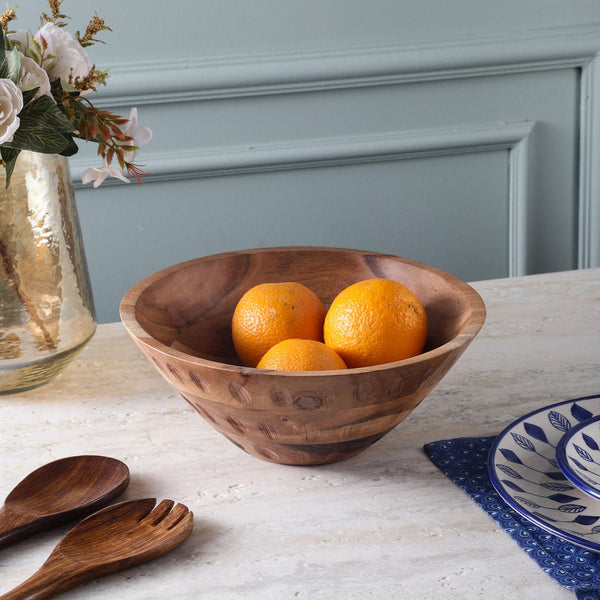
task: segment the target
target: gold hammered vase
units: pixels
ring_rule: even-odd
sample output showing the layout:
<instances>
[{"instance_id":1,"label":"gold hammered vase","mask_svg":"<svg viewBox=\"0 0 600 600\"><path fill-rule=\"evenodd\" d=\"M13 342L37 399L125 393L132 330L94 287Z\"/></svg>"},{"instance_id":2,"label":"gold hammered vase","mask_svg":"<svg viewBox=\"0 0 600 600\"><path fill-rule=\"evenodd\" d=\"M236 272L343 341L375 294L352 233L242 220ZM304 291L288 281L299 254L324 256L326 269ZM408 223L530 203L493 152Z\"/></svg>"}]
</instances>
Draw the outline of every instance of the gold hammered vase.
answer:
<instances>
[{"instance_id":1,"label":"gold hammered vase","mask_svg":"<svg viewBox=\"0 0 600 600\"><path fill-rule=\"evenodd\" d=\"M5 189L5 167L0 168L0 395L33 388L55 379L92 336L96 328L96 316L68 161L66 157L23 151L18 157L9 188Z\"/></svg>"}]
</instances>

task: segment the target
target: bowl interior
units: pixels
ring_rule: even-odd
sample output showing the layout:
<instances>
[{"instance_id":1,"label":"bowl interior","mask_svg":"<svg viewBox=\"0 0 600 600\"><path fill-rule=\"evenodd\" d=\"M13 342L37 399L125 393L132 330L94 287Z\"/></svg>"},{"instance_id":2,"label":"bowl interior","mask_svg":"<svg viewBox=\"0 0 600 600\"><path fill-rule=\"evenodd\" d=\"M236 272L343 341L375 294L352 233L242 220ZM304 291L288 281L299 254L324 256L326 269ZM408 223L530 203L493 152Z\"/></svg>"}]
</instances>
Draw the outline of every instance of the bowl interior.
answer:
<instances>
[{"instance_id":1,"label":"bowl interior","mask_svg":"<svg viewBox=\"0 0 600 600\"><path fill-rule=\"evenodd\" d=\"M484 313L483 304L475 291L459 279L430 266L393 256L361 251L327 248L306 248L290 247L234 252L199 258L167 268L140 282L125 296L133 296L133 315L145 332L161 343L201 358L236 365L240 364L231 339L231 320L235 306L245 291L257 284L265 282L292 281L303 283L315 292L327 307L341 290L354 282L373 277L383 277L399 281L413 291L424 306L428 316L429 334L425 351L432 350L454 339L465 327L472 315L475 306Z\"/></svg>"}]
</instances>

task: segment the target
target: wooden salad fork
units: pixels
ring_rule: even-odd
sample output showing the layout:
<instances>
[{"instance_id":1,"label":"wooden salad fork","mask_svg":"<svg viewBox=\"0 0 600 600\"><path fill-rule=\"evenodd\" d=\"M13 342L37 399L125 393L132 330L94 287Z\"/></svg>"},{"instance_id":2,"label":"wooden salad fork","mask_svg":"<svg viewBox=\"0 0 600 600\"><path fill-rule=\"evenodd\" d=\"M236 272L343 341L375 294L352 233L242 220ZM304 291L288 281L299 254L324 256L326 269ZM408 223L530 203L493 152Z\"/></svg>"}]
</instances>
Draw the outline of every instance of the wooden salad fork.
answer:
<instances>
[{"instance_id":1,"label":"wooden salad fork","mask_svg":"<svg viewBox=\"0 0 600 600\"><path fill-rule=\"evenodd\" d=\"M172 550L188 538L193 528L193 513L184 505L167 499L156 505L156 499L150 498L124 502L107 507L93 514L71 529L57 545L43 565L28 579L10 591L0 596L0 600L44 600L92 579L152 560Z\"/></svg>"}]
</instances>

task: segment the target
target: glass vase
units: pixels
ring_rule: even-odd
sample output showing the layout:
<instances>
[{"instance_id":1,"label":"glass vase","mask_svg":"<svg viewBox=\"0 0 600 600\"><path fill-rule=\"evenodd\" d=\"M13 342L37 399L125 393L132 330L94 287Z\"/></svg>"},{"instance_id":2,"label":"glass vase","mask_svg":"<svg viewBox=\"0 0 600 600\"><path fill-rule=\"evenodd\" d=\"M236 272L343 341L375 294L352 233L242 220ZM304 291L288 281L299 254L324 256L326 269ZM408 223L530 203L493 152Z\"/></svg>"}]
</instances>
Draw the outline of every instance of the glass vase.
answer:
<instances>
[{"instance_id":1,"label":"glass vase","mask_svg":"<svg viewBox=\"0 0 600 600\"><path fill-rule=\"evenodd\" d=\"M68 161L66 157L24 151L19 154L9 186L6 190L4 166L0 168L0 395L37 387L55 379L93 335L96 328L96 316Z\"/></svg>"}]
</instances>

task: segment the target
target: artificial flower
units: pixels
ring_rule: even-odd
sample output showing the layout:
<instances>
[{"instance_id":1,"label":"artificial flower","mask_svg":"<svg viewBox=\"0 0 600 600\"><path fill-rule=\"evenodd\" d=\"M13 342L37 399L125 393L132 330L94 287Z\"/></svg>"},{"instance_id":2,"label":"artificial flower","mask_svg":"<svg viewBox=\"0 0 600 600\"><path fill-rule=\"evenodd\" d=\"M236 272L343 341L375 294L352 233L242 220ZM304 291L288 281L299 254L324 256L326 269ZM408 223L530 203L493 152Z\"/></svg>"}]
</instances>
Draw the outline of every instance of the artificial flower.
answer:
<instances>
[{"instance_id":1,"label":"artificial flower","mask_svg":"<svg viewBox=\"0 0 600 600\"><path fill-rule=\"evenodd\" d=\"M145 126L138 128L137 113L137 108L135 107L131 109L129 118L126 124L121 129L124 135L132 139L127 142L127 146L134 146L138 147L149 143L152 137L152 133L151 129ZM125 151L123 155L124 160L131 163L134 161L137 154L137 150L133 151Z\"/></svg>"},{"instance_id":2,"label":"artificial flower","mask_svg":"<svg viewBox=\"0 0 600 600\"><path fill-rule=\"evenodd\" d=\"M20 54L20 66L18 84L19 88L26 88L39 87L39 89L35 96L36 98L42 95L46 95L52 98L51 85L46 71L31 59Z\"/></svg>"},{"instance_id":3,"label":"artificial flower","mask_svg":"<svg viewBox=\"0 0 600 600\"><path fill-rule=\"evenodd\" d=\"M91 63L86 51L81 45L69 32L49 21L39 29L34 36L34 40L45 48L44 54L46 57L42 65L46 70L51 81L59 79L64 83L75 83L76 79L84 79L89 73L92 67Z\"/></svg>"},{"instance_id":4,"label":"artificial flower","mask_svg":"<svg viewBox=\"0 0 600 600\"><path fill-rule=\"evenodd\" d=\"M110 167L105 159L100 167L92 167L85 170L82 175L82 181L83 185L93 182L93 187L96 188L100 186L108 176L116 178L128 183L130 180L118 168Z\"/></svg>"},{"instance_id":5,"label":"artificial flower","mask_svg":"<svg viewBox=\"0 0 600 600\"><path fill-rule=\"evenodd\" d=\"M137 109L132 109L128 119L96 107L86 94L106 84L107 71L98 69L90 61L86 49L98 41L97 37L99 33L110 29L98 15L94 15L83 33L70 34L66 29L68 17L62 13L62 0L48 0L50 14L42 13L43 26L34 33L22 30L9 32L9 23L17 18L15 9L9 8L0 15L0 162L5 167L7 189L20 151L26 150L41 153L71 156L78 152L77 139L96 143L102 162L101 167L85 170L85 183L93 182L96 188L108 175L128 182L131 175L141 183L144 175L141 166L133 163L139 147L151 141L152 133L148 127L137 127ZM113 161L117 162L121 170L111 167Z\"/></svg>"},{"instance_id":6,"label":"artificial flower","mask_svg":"<svg viewBox=\"0 0 600 600\"><path fill-rule=\"evenodd\" d=\"M121 127L121 131L126 140L119 144L124 148L128 148L135 147L135 150L122 150L122 160L126 163L133 163L137 154L139 146L147 144L152 139L152 132L150 128L146 127L137 127L137 107L131 109L129 118L125 124ZM126 182L130 182L130 180L123 172L116 168L109 166L105 158L100 167L93 167L86 169L82 175L82 182L84 185L93 181L96 189L108 177L114 177Z\"/></svg>"},{"instance_id":7,"label":"artificial flower","mask_svg":"<svg viewBox=\"0 0 600 600\"><path fill-rule=\"evenodd\" d=\"M0 144L12 142L15 133L19 127L20 123L19 114L23 108L23 96L21 91L13 81L9 79L0 79Z\"/></svg>"}]
</instances>

